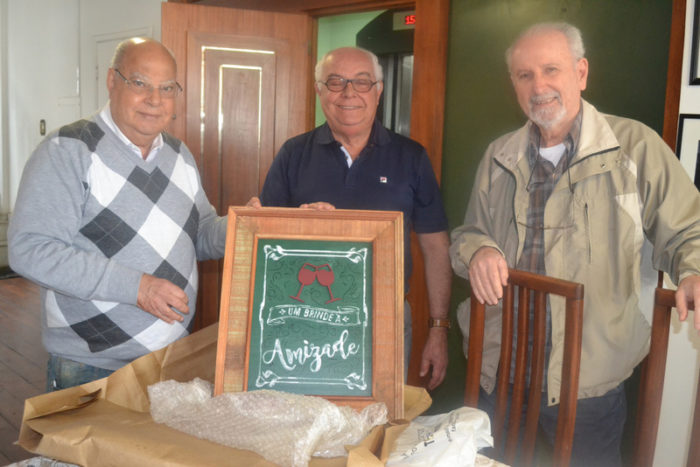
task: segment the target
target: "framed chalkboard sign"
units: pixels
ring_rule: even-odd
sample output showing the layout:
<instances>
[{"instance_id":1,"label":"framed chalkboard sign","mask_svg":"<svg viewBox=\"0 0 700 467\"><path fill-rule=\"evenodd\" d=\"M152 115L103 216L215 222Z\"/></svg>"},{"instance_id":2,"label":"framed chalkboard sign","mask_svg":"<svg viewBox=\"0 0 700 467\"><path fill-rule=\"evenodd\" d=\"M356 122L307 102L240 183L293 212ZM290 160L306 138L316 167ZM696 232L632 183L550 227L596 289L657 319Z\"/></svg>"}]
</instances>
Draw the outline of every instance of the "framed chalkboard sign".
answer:
<instances>
[{"instance_id":1,"label":"framed chalkboard sign","mask_svg":"<svg viewBox=\"0 0 700 467\"><path fill-rule=\"evenodd\" d=\"M361 408L370 403L381 401L387 404L390 417L403 417L403 225L401 212L336 210L324 211L281 208L230 208L226 253L224 263L215 384L215 394L247 390L271 389L325 397L337 403Z\"/></svg>"}]
</instances>

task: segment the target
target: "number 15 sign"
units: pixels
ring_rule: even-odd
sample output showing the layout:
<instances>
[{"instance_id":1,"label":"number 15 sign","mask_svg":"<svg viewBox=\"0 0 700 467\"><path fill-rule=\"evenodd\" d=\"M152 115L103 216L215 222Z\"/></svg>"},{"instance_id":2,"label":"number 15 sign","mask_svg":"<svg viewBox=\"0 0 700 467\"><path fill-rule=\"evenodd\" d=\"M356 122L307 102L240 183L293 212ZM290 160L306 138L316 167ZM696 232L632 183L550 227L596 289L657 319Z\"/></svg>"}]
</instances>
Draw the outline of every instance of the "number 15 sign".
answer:
<instances>
[{"instance_id":1,"label":"number 15 sign","mask_svg":"<svg viewBox=\"0 0 700 467\"><path fill-rule=\"evenodd\" d=\"M215 385L215 394L244 390L271 389L325 397L336 403L361 408L378 400L387 404L390 417L401 419L403 407L403 228L401 213L381 211L320 211L282 208L230 208L227 242L224 266Z\"/></svg>"}]
</instances>

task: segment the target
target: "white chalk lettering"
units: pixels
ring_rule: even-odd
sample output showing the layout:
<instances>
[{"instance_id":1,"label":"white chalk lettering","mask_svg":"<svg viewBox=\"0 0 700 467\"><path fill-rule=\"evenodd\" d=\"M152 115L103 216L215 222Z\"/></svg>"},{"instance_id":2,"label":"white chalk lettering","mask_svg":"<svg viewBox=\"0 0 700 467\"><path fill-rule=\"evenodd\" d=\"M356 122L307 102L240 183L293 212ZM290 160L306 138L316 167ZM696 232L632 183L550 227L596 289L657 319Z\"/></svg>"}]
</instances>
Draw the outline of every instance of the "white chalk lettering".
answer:
<instances>
[{"instance_id":1,"label":"white chalk lettering","mask_svg":"<svg viewBox=\"0 0 700 467\"><path fill-rule=\"evenodd\" d=\"M332 343L327 343L320 345L304 340L303 345L294 349L283 349L279 337L275 341L273 349L263 352L262 357L262 361L266 364L271 364L276 360L281 364L284 369L290 371L295 369L299 365L304 365L309 361L309 369L313 372L317 372L321 370L324 358L332 359L337 355L344 360L360 352L359 345L348 341L349 334L348 330L343 330L338 339Z\"/></svg>"},{"instance_id":2,"label":"white chalk lettering","mask_svg":"<svg viewBox=\"0 0 700 467\"><path fill-rule=\"evenodd\" d=\"M284 353L282 350L280 341L277 339L275 340L274 349L266 351L262 354L262 359L265 364L270 364L277 358L280 362L284 369L289 371L293 370L297 366L287 364L287 363L284 357Z\"/></svg>"},{"instance_id":3,"label":"white chalk lettering","mask_svg":"<svg viewBox=\"0 0 700 467\"><path fill-rule=\"evenodd\" d=\"M307 318L319 321L332 322L340 322L339 314L334 312L330 312L326 310L310 308L305 309L303 314L304 318Z\"/></svg>"}]
</instances>

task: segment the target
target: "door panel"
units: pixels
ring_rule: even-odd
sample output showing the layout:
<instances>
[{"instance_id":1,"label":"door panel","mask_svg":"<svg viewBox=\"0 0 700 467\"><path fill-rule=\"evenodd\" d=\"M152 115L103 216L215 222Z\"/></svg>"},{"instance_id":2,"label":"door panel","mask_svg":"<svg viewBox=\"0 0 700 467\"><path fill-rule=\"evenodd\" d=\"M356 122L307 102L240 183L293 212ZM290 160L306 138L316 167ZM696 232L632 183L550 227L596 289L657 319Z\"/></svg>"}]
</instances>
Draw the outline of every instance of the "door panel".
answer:
<instances>
[{"instance_id":1,"label":"door panel","mask_svg":"<svg viewBox=\"0 0 700 467\"><path fill-rule=\"evenodd\" d=\"M210 196L211 201L218 206L241 205L259 193L275 152L275 136L279 133L286 136L286 119L280 123L280 132L276 131L275 121L276 95L288 96L287 83L276 83L277 69L282 75L289 74L284 58L287 46L284 42L230 35L218 35L191 33L188 38L188 64L200 64L189 68L188 84L199 92L188 93L188 108L187 143L199 148L203 181L208 193L219 193L218 200ZM225 44L236 44L236 48L226 46Z\"/></svg>"},{"instance_id":2,"label":"door panel","mask_svg":"<svg viewBox=\"0 0 700 467\"><path fill-rule=\"evenodd\" d=\"M171 123L169 131L186 143L196 159L205 191L220 215L225 215L230 205L243 205L252 196L258 195L274 155L287 139L307 130L312 115L308 103L312 93L311 78L310 39L312 35L312 19L307 15L264 12L175 3L162 3L162 41L175 54L178 65L178 78L185 90L183 98L176 103L176 114L182 116ZM218 321L221 273L220 261L200 262L200 283L195 330Z\"/></svg>"}]
</instances>

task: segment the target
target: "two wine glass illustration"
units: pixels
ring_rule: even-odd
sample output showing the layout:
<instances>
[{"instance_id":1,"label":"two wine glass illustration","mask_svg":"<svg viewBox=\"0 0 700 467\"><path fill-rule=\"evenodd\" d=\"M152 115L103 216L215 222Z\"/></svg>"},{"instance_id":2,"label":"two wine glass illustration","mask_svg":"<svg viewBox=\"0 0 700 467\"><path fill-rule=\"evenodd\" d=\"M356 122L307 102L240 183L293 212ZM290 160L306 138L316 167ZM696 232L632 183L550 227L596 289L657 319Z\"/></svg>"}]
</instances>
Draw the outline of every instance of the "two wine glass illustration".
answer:
<instances>
[{"instance_id":1,"label":"two wine glass illustration","mask_svg":"<svg viewBox=\"0 0 700 467\"><path fill-rule=\"evenodd\" d=\"M330 298L326 303L327 304L341 299L338 297L334 298L331 290L331 286L334 282L335 278L334 272L329 264L315 265L305 262L300 269L298 273L298 279L301 285L297 295L289 297L303 303L305 301L300 298L301 293L305 286L312 284L316 279L323 286L327 287Z\"/></svg>"}]
</instances>

